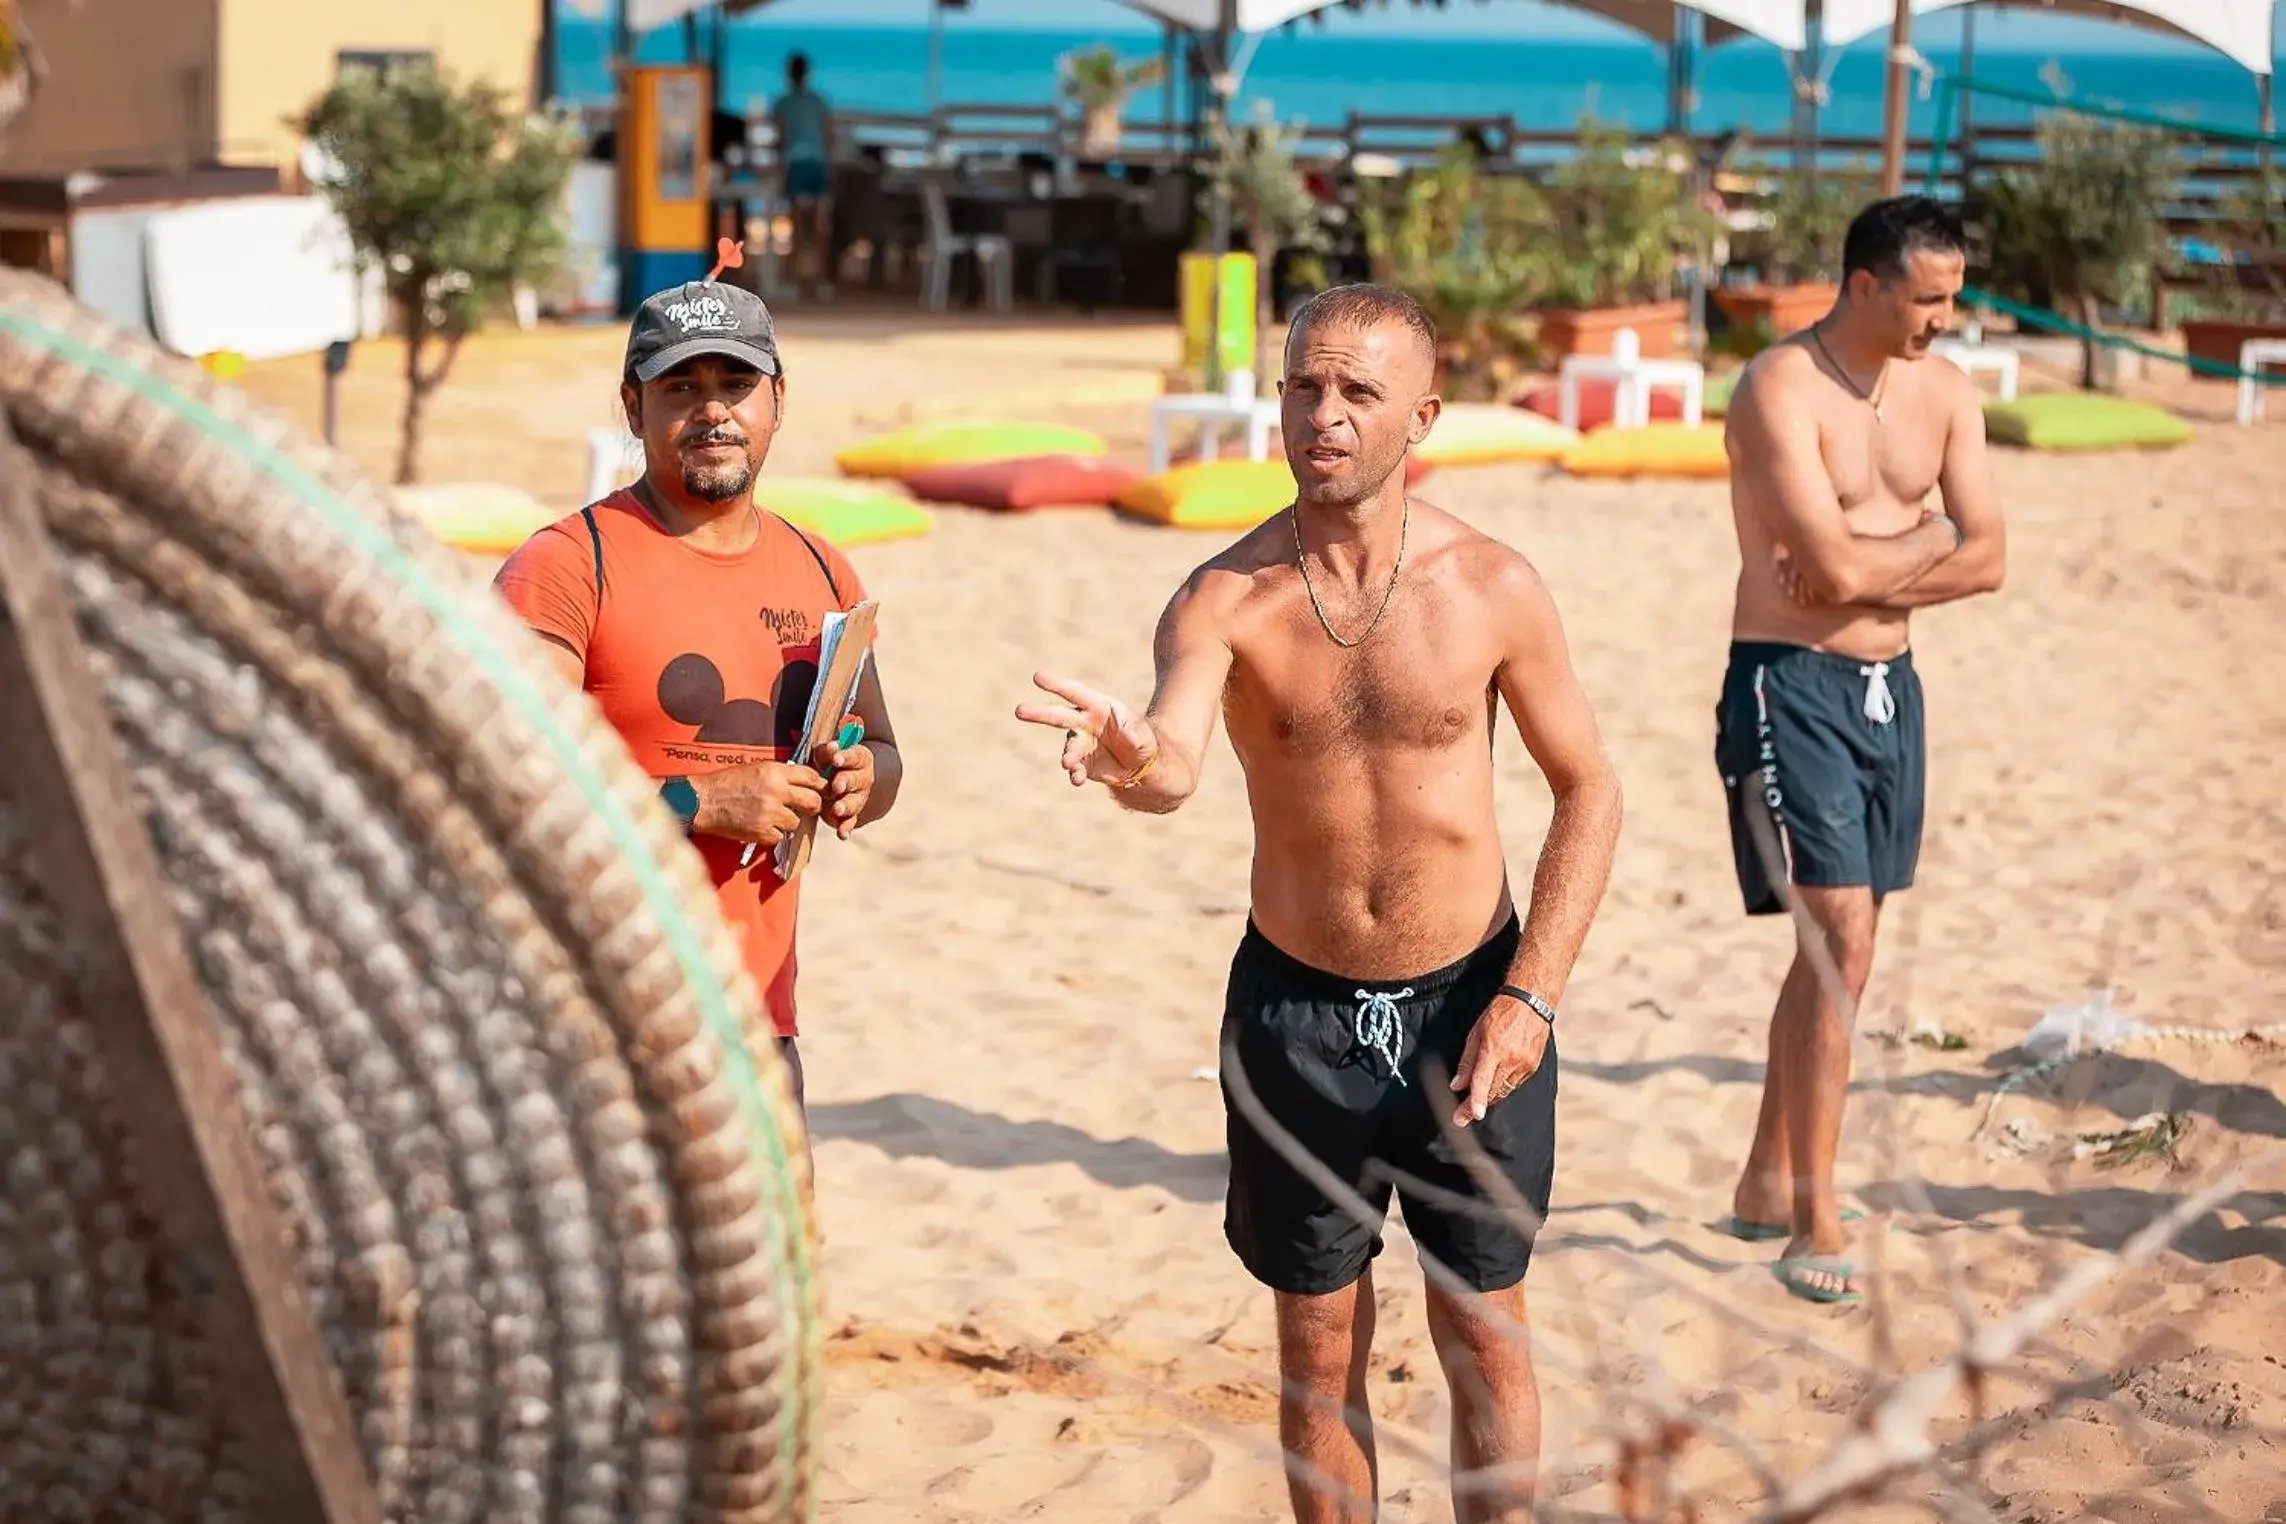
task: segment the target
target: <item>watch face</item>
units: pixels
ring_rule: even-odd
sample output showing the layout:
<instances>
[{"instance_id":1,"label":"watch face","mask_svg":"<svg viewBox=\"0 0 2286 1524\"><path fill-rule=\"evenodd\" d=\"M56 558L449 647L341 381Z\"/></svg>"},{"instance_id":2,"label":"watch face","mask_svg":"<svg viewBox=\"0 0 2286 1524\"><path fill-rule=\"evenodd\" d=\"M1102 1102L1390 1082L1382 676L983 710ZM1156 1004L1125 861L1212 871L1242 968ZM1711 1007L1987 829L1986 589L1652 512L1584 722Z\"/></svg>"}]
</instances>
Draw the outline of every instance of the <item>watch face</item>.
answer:
<instances>
[{"instance_id":1,"label":"watch face","mask_svg":"<svg viewBox=\"0 0 2286 1524\"><path fill-rule=\"evenodd\" d=\"M685 776L667 779L661 790L663 799L679 818L687 825L695 818L698 802L695 786Z\"/></svg>"}]
</instances>

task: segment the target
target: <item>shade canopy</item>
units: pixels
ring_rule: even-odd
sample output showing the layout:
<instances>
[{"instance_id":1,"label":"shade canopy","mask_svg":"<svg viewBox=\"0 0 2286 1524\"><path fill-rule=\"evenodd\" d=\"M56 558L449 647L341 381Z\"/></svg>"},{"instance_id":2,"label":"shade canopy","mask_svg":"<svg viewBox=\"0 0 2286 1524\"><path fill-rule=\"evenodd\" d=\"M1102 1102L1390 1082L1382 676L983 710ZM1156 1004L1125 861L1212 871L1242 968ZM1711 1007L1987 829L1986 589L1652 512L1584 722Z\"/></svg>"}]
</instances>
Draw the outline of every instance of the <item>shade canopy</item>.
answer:
<instances>
[{"instance_id":1,"label":"shade canopy","mask_svg":"<svg viewBox=\"0 0 2286 1524\"><path fill-rule=\"evenodd\" d=\"M2273 72L2274 16L2277 0L1912 0L1916 16L1970 3L1995 4L2093 18L2184 37L2219 51L2257 75L2268 76ZM1889 27L1894 13L1893 0L1824 0L1824 36L1828 45L1838 46Z\"/></svg>"},{"instance_id":2,"label":"shade canopy","mask_svg":"<svg viewBox=\"0 0 2286 1524\"><path fill-rule=\"evenodd\" d=\"M1341 5L1344 0L1112 0L1117 4L1186 29L1213 33L1228 19L1238 34L1263 33L1315 12ZM1791 52L1801 49L1805 33L1803 0L1691 0L1688 6L1707 17L1710 44L1749 34ZM1556 0L1562 5L1596 14L1660 43L1672 43L1676 34L1677 0ZM638 34L675 22L691 12L720 6L733 15L769 5L770 0L623 0L628 28ZM566 0L576 10L593 17L614 10L614 0ZM2182 6L2195 6L2199 0L2160 0ZM933 0L914 0L916 11L922 13Z\"/></svg>"}]
</instances>

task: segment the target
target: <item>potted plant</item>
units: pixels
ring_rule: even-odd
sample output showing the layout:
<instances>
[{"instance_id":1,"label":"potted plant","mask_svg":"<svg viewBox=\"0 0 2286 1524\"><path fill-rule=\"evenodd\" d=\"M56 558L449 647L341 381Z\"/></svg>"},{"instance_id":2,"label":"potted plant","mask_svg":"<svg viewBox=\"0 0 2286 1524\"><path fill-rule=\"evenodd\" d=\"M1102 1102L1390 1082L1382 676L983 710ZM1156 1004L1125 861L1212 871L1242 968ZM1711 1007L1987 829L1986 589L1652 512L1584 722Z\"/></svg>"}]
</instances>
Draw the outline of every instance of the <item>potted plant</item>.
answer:
<instances>
[{"instance_id":1,"label":"potted plant","mask_svg":"<svg viewBox=\"0 0 2286 1524\"><path fill-rule=\"evenodd\" d=\"M1982 233L1983 286L2038 306L2066 313L2091 335L2100 325L2102 303L2119 301L2139 284L2147 288L2150 265L2164 247L2162 215L2178 171L2176 145L2165 133L2129 124L2054 116L2038 125L2039 159L1996 175L1971 196L1970 217ZM2094 337L2083 337L2082 387L2098 386L2098 346Z\"/></svg>"},{"instance_id":2,"label":"potted plant","mask_svg":"<svg viewBox=\"0 0 2286 1524\"><path fill-rule=\"evenodd\" d=\"M1767 207L1768 224L1750 244L1764 279L1746 285L1714 288L1711 298L1750 339L1747 349L1757 349L1807 327L1828 312L1838 296L1843 244L1849 222L1859 208L1875 198L1875 177L1859 166L1811 174L1793 167L1778 176Z\"/></svg>"},{"instance_id":3,"label":"potted plant","mask_svg":"<svg viewBox=\"0 0 2286 1524\"><path fill-rule=\"evenodd\" d=\"M1534 185L1519 176L1487 174L1469 150L1455 145L1432 168L1362 193L1359 208L1373 278L1406 289L1427 311L1440 332L1436 387L1455 400L1486 399L1503 391L1529 344L1515 317L1545 290L1547 207Z\"/></svg>"},{"instance_id":4,"label":"potted plant","mask_svg":"<svg viewBox=\"0 0 2286 1524\"><path fill-rule=\"evenodd\" d=\"M1677 257L1690 247L1699 212L1691 200L1687 161L1663 150L1632 153L1624 129L1582 121L1579 152L1551 176L1547 200L1554 227L1540 331L1542 347L1552 354L1609 354L1613 336L1623 326L1635 329L1642 356L1672 356L1682 346L1688 322L1686 302L1674 292Z\"/></svg>"},{"instance_id":5,"label":"potted plant","mask_svg":"<svg viewBox=\"0 0 2286 1524\"><path fill-rule=\"evenodd\" d=\"M2218 239L2228 260L2223 264L2225 287L2200 298L2201 317L2181 323L2186 351L2192 358L2237 367L2242 345L2251 338L2286 338L2286 180L2266 164L2253 181L2226 201Z\"/></svg>"},{"instance_id":6,"label":"potted plant","mask_svg":"<svg viewBox=\"0 0 2286 1524\"><path fill-rule=\"evenodd\" d=\"M1156 58L1124 63L1110 46L1103 45L1065 55L1061 62L1065 92L1082 112L1082 158L1107 159L1117 152L1121 138L1121 117L1125 106L1137 90L1157 82L1162 76L1162 62Z\"/></svg>"},{"instance_id":7,"label":"potted plant","mask_svg":"<svg viewBox=\"0 0 2286 1524\"><path fill-rule=\"evenodd\" d=\"M1261 353L1261 336L1275 315L1274 264L1281 250L1320 252L1327 245L1321 211L1293 152L1305 129L1300 123L1285 129L1276 122L1270 101L1259 101L1253 123L1238 128L1219 121L1213 125L1214 155L1211 165L1212 182L1230 201L1233 216L1244 226L1257 275L1256 352Z\"/></svg>"}]
</instances>

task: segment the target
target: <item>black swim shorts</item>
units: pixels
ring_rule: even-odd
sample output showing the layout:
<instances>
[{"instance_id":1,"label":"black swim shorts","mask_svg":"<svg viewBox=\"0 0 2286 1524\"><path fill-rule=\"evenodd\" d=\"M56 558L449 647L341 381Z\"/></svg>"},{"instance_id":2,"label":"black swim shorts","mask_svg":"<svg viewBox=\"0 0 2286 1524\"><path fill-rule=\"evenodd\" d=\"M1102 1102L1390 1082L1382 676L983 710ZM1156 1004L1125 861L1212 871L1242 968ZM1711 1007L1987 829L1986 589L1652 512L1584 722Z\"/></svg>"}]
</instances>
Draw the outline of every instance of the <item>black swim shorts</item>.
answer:
<instances>
[{"instance_id":1,"label":"black swim shorts","mask_svg":"<svg viewBox=\"0 0 2286 1524\"><path fill-rule=\"evenodd\" d=\"M1782 643L1734 642L1717 709L1715 761L1725 787L1736 871L1749 915L1782 911L1775 881L1815 887L1868 886L1876 901L1913 883L1923 823L1925 766L1924 696L1908 652L1884 662L1869 662ZM1756 843L1750 812L1768 824L1769 864Z\"/></svg>"},{"instance_id":2,"label":"black swim shorts","mask_svg":"<svg viewBox=\"0 0 2286 1524\"><path fill-rule=\"evenodd\" d=\"M1380 1229L1394 1188L1417 1245L1476 1291L1502 1290L1524 1278L1534 1236L1505 1221L1453 1150L1432 1107L1451 1117L1463 1098L1448 1087L1472 1027L1497 994L1519 943L1520 929L1514 918L1493 938L1451 966L1412 979L1362 982L1313 969L1274 947L1250 921L1230 968L1222 1033L1222 1063L1230 1168L1224 1233L1249 1274L1277 1291L1326 1294L1352 1283L1382 1249ZM1536 1214L1547 1212L1554 1166L1557 1059L1552 1033L1538 1071L1465 1131ZM1282 1156L1241 1111L1230 1090L1232 1072L1241 1072L1271 1118L1371 1207L1373 1221L1361 1222ZM1421 1076L1424 1063L1444 1076L1433 1084Z\"/></svg>"}]
</instances>

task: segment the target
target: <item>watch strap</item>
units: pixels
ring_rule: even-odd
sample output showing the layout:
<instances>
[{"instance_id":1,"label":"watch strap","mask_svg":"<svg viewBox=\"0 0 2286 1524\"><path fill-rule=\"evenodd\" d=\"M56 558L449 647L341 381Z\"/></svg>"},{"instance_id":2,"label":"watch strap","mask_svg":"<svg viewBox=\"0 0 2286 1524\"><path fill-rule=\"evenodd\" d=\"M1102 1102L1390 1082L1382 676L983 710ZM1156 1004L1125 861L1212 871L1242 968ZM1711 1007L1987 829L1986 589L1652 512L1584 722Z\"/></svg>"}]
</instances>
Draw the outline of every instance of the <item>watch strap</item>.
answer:
<instances>
[{"instance_id":1,"label":"watch strap","mask_svg":"<svg viewBox=\"0 0 2286 1524\"><path fill-rule=\"evenodd\" d=\"M687 776L675 775L663 779L660 786L660 797L674 813L687 831L693 826L699 803L696 788Z\"/></svg>"},{"instance_id":2,"label":"watch strap","mask_svg":"<svg viewBox=\"0 0 2286 1524\"><path fill-rule=\"evenodd\" d=\"M1500 993L1518 1001L1538 1015L1552 1028L1556 1024L1557 1013L1554 1007L1542 997L1533 992L1511 984L1504 984L1500 986Z\"/></svg>"}]
</instances>

